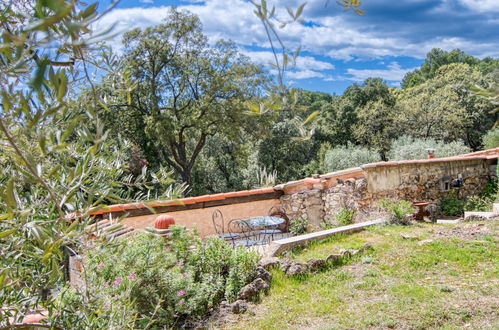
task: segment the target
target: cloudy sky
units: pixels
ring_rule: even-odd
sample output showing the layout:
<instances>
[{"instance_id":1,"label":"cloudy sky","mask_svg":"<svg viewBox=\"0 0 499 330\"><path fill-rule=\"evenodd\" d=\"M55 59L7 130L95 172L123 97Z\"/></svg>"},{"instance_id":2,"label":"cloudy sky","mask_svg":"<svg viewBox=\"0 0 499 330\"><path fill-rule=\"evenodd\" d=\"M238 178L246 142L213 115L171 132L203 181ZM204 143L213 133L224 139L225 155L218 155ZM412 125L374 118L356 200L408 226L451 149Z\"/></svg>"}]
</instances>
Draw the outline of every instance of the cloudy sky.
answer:
<instances>
[{"instance_id":1,"label":"cloudy sky","mask_svg":"<svg viewBox=\"0 0 499 330\"><path fill-rule=\"evenodd\" d=\"M436 47L448 50L459 48L472 55L482 58L488 56L499 58L499 0L363 0L362 7L366 14L362 17L342 10L334 0L308 0L302 15L304 22L289 25L279 31L287 47L294 49L301 45L302 51L295 68L286 73L287 83L304 89L339 94L349 85L373 76L381 77L393 86L398 86L405 73L421 65L427 52ZM158 24L166 15L169 6L173 5L189 10L200 17L205 33L211 41L230 39L237 43L241 50L255 61L267 66L272 59L266 35L262 25L253 13L253 7L245 0L121 0L118 6L101 20L102 27L116 22L119 31ZM277 14L285 18L285 5L296 9L303 0L285 0L275 1L267 0L269 7L272 3L283 10ZM119 36L110 42L116 50L120 47ZM103 0L100 9L105 7L109 0Z\"/></svg>"}]
</instances>

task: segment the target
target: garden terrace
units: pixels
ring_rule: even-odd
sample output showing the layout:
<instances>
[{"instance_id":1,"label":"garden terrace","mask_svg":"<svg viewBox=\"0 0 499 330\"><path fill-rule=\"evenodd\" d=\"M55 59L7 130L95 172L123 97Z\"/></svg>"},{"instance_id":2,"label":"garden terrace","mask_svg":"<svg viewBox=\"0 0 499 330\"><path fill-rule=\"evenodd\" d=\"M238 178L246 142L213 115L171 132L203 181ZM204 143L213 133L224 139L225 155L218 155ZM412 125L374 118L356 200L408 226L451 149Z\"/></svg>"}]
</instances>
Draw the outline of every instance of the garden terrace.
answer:
<instances>
[{"instance_id":1,"label":"garden terrace","mask_svg":"<svg viewBox=\"0 0 499 330\"><path fill-rule=\"evenodd\" d=\"M398 226L373 227L358 233L338 236L284 253L285 257L302 263L312 258L324 258L332 253L337 253L343 249L358 249L368 242L372 249L334 266L305 275L288 277L279 269L274 269L272 285L269 295L262 298L260 303L250 307L251 313L237 315L231 314L212 320L211 327L227 329L285 329L322 328L341 329L392 328L415 329L441 328L446 329L468 328L475 329L493 329L499 327L499 286L497 270L497 261L499 257L499 221L461 223L455 226L431 224L418 224L410 227Z\"/></svg>"},{"instance_id":2,"label":"garden terrace","mask_svg":"<svg viewBox=\"0 0 499 330\"><path fill-rule=\"evenodd\" d=\"M266 188L184 198L176 200L113 205L92 213L99 218L111 220L124 216L122 225L136 229L141 229L152 226L157 214L169 214L175 218L176 223L191 228L196 228L203 237L215 234L211 217L214 209L220 209L226 221L232 219L238 219L266 215L271 207L280 205L291 219L307 218L311 228L319 228L323 222L335 224L335 216L340 209L347 208L355 210L353 222L371 221L380 217L380 213L377 207L377 201L387 198L396 198L411 201L424 201L436 203L451 190L453 180L461 179L462 185L457 190L461 198L478 194L489 180L496 175L496 167L499 148L451 157L404 161L379 162L311 177Z\"/></svg>"}]
</instances>

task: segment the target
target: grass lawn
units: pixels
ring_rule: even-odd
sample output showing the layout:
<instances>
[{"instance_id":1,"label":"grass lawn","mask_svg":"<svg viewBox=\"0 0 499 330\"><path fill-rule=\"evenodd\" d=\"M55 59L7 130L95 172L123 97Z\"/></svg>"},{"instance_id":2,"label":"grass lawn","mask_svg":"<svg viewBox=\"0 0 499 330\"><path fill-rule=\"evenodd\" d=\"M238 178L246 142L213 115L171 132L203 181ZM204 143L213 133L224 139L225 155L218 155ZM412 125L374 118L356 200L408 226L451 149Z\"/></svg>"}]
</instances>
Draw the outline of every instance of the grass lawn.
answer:
<instances>
[{"instance_id":1,"label":"grass lawn","mask_svg":"<svg viewBox=\"0 0 499 330\"><path fill-rule=\"evenodd\" d=\"M232 315L211 325L216 328L239 329L311 329L363 329L367 328L426 329L430 328L451 329L461 328L480 329L499 329L499 221L464 223L453 225L419 224L411 226L388 226L376 227L351 235L335 237L324 242L313 244L307 248L288 253L287 257L303 261L313 257L325 257L342 249L357 248L369 242L374 250L355 257L344 265L335 267L301 278L288 278L279 270L274 270L272 288L269 295L262 298L261 302L251 307L246 314ZM405 238L401 235L409 235L414 237ZM431 240L421 244L421 240Z\"/></svg>"}]
</instances>

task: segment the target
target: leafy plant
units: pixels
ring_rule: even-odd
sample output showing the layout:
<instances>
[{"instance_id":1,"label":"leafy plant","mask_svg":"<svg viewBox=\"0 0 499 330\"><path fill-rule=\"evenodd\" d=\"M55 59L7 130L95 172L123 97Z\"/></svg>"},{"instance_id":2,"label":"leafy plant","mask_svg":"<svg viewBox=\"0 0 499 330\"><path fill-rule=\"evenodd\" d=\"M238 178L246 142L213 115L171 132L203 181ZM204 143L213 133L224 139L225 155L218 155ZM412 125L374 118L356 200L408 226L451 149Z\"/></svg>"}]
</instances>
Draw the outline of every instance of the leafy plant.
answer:
<instances>
[{"instance_id":1,"label":"leafy plant","mask_svg":"<svg viewBox=\"0 0 499 330\"><path fill-rule=\"evenodd\" d=\"M354 214L356 212L352 209L345 208L341 208L336 212L335 219L335 220L339 222L342 225L347 225L352 223Z\"/></svg>"},{"instance_id":2,"label":"leafy plant","mask_svg":"<svg viewBox=\"0 0 499 330\"><path fill-rule=\"evenodd\" d=\"M354 145L349 143L347 146L339 147L334 148L326 152L325 159L325 166L327 171L335 171L358 166L369 163L381 161L380 155L376 151L366 148Z\"/></svg>"},{"instance_id":3,"label":"leafy plant","mask_svg":"<svg viewBox=\"0 0 499 330\"><path fill-rule=\"evenodd\" d=\"M389 154L389 160L396 160L427 159L428 153L427 149L435 149L435 157L444 157L467 153L471 150L461 141L445 142L436 140L432 138L415 138L411 136L404 135L393 142Z\"/></svg>"},{"instance_id":4,"label":"leafy plant","mask_svg":"<svg viewBox=\"0 0 499 330\"><path fill-rule=\"evenodd\" d=\"M464 206L464 210L469 211L477 211L486 212L492 210L493 204L497 197L498 187L498 181L495 177L494 179L488 181L484 188L480 194L476 196L472 196L468 197L466 201Z\"/></svg>"},{"instance_id":5,"label":"leafy plant","mask_svg":"<svg viewBox=\"0 0 499 330\"><path fill-rule=\"evenodd\" d=\"M485 149L490 149L499 147L499 127L492 130L490 130L484 135L483 140L483 144Z\"/></svg>"},{"instance_id":6,"label":"leafy plant","mask_svg":"<svg viewBox=\"0 0 499 330\"><path fill-rule=\"evenodd\" d=\"M124 321L117 320L118 315L125 315L126 325L132 328L160 328L181 327L201 316L224 299L231 301L235 299L239 290L254 278L258 255L242 247L234 248L219 238L209 238L203 241L194 233L186 230L182 227L174 226L171 235L166 240L143 232L130 240L107 244L89 250L85 258L87 287L94 297L90 301L86 301L84 293L67 287L60 292L58 299L58 309L64 312L54 318L55 324L65 327L74 324L84 327L89 326L95 311L98 311L101 327L109 328L117 325ZM85 303L93 306L79 307Z\"/></svg>"},{"instance_id":7,"label":"leafy plant","mask_svg":"<svg viewBox=\"0 0 499 330\"><path fill-rule=\"evenodd\" d=\"M294 235L300 235L306 233L308 229L309 220L305 217L301 217L299 218L290 220L289 232L293 234Z\"/></svg>"},{"instance_id":8,"label":"leafy plant","mask_svg":"<svg viewBox=\"0 0 499 330\"><path fill-rule=\"evenodd\" d=\"M455 190L450 190L447 195L441 198L440 203L440 211L442 215L449 216L459 216L463 215L465 202L457 198L457 194Z\"/></svg>"},{"instance_id":9,"label":"leafy plant","mask_svg":"<svg viewBox=\"0 0 499 330\"><path fill-rule=\"evenodd\" d=\"M410 220L409 215L415 212L414 208L410 202L404 200L390 199L384 199L379 202L379 206L390 213L390 222L395 224L399 224L406 225L410 224Z\"/></svg>"}]
</instances>

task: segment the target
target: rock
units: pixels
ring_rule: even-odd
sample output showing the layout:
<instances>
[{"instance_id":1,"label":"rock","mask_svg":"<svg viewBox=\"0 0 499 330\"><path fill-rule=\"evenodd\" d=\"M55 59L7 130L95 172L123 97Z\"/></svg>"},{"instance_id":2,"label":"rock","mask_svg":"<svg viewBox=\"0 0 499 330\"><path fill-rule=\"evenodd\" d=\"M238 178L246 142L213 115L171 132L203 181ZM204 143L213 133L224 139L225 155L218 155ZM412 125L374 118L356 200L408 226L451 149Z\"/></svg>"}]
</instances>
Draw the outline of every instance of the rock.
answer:
<instances>
[{"instance_id":1,"label":"rock","mask_svg":"<svg viewBox=\"0 0 499 330\"><path fill-rule=\"evenodd\" d=\"M265 257L267 258L262 258L258 264L260 266L267 270L279 265L280 262L279 259L272 257Z\"/></svg>"},{"instance_id":2,"label":"rock","mask_svg":"<svg viewBox=\"0 0 499 330\"><path fill-rule=\"evenodd\" d=\"M361 252L362 252L373 249L372 245L368 243L366 243L358 250Z\"/></svg>"},{"instance_id":3,"label":"rock","mask_svg":"<svg viewBox=\"0 0 499 330\"><path fill-rule=\"evenodd\" d=\"M416 243L421 246L427 244L431 243L434 241L431 239L426 239L428 240L423 240Z\"/></svg>"},{"instance_id":4,"label":"rock","mask_svg":"<svg viewBox=\"0 0 499 330\"><path fill-rule=\"evenodd\" d=\"M316 271L322 269L326 264L326 260L317 258L312 258L307 260L307 264L310 271Z\"/></svg>"},{"instance_id":5,"label":"rock","mask_svg":"<svg viewBox=\"0 0 499 330\"><path fill-rule=\"evenodd\" d=\"M264 280L265 282L270 283L272 278L272 274L269 273L265 268L260 266L261 267L257 267L256 272L256 278L260 278Z\"/></svg>"},{"instance_id":6,"label":"rock","mask_svg":"<svg viewBox=\"0 0 499 330\"><path fill-rule=\"evenodd\" d=\"M297 262L293 262L287 270L286 273L287 276L303 275L303 274L307 273L308 269L308 267L304 264Z\"/></svg>"},{"instance_id":7,"label":"rock","mask_svg":"<svg viewBox=\"0 0 499 330\"><path fill-rule=\"evenodd\" d=\"M262 291L267 292L270 287L270 285L262 279L261 278L257 278L252 282L241 289L238 294L238 299L241 300L252 301L256 301L260 295L261 290Z\"/></svg>"},{"instance_id":8,"label":"rock","mask_svg":"<svg viewBox=\"0 0 499 330\"><path fill-rule=\"evenodd\" d=\"M326 262L331 262L333 264L337 264L342 259L342 255L340 254L331 254L326 258Z\"/></svg>"},{"instance_id":9,"label":"rock","mask_svg":"<svg viewBox=\"0 0 499 330\"><path fill-rule=\"evenodd\" d=\"M347 259L352 257L352 252L348 250L340 250L340 253L342 257L343 258Z\"/></svg>"},{"instance_id":10,"label":"rock","mask_svg":"<svg viewBox=\"0 0 499 330\"><path fill-rule=\"evenodd\" d=\"M293 261L289 259L283 259L281 260L280 261L280 267L283 272L286 273L290 266L292 265Z\"/></svg>"},{"instance_id":11,"label":"rock","mask_svg":"<svg viewBox=\"0 0 499 330\"><path fill-rule=\"evenodd\" d=\"M412 239L417 239L417 237L412 235L406 234L401 234L401 237L404 239L409 239L414 240Z\"/></svg>"},{"instance_id":12,"label":"rock","mask_svg":"<svg viewBox=\"0 0 499 330\"><path fill-rule=\"evenodd\" d=\"M231 304L230 306L232 313L239 314L244 313L247 311L248 307L248 305L246 301L242 300L238 300Z\"/></svg>"}]
</instances>

